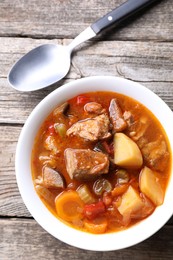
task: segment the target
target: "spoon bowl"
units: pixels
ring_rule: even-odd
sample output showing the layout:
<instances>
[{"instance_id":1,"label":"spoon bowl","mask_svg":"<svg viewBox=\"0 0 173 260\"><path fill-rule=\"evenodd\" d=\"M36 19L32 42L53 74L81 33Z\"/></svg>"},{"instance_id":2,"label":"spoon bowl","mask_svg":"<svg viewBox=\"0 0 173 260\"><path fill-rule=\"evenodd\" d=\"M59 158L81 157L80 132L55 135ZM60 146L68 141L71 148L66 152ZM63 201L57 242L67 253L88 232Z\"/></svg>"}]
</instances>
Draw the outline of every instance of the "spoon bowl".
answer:
<instances>
[{"instance_id":1,"label":"spoon bowl","mask_svg":"<svg viewBox=\"0 0 173 260\"><path fill-rule=\"evenodd\" d=\"M20 91L31 91L40 89L52 84L63 78L68 72L70 67L70 60L71 52L66 46L50 44L45 44L38 47L32 50L21 58L13 67L9 75L9 81L13 86L16 89Z\"/></svg>"}]
</instances>

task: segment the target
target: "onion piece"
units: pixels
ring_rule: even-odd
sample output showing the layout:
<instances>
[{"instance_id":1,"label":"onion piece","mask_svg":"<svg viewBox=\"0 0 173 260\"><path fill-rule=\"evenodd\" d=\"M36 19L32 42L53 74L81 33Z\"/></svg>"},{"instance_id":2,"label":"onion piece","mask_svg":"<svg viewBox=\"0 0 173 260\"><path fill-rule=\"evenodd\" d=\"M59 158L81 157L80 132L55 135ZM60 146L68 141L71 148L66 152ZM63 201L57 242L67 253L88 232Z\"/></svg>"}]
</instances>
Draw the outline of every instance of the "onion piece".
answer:
<instances>
[{"instance_id":1,"label":"onion piece","mask_svg":"<svg viewBox=\"0 0 173 260\"><path fill-rule=\"evenodd\" d=\"M40 185L36 185L35 188L39 196L41 197L48 203L54 207L55 203L55 198L53 194L46 188Z\"/></svg>"}]
</instances>

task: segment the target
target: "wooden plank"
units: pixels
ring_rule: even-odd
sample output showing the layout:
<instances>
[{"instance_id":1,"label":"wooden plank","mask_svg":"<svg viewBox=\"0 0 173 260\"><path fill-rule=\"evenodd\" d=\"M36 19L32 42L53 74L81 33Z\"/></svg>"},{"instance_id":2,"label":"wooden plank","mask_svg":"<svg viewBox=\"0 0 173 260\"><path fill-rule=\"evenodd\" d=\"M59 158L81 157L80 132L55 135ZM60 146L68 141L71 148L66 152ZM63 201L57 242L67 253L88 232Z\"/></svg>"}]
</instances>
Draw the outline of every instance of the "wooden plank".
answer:
<instances>
[{"instance_id":1,"label":"wooden plank","mask_svg":"<svg viewBox=\"0 0 173 260\"><path fill-rule=\"evenodd\" d=\"M43 43L50 42L57 43L57 40L47 41L49 40L35 40L28 38L0 38L0 57L1 61L0 70L0 123L19 123L23 124L32 110L38 103L42 99L53 90L67 82L76 79L96 75L111 75L118 76L140 82L161 96L166 103L173 109L173 101L172 97L173 93L173 64L172 59L173 47L173 43L163 43L137 42L107 41L109 42L102 41L95 44L89 42L79 47L74 54L72 60L72 65L70 71L64 80L61 81L47 89L26 93L16 91L10 87L6 79L6 77L10 68L16 60L29 50ZM68 44L71 40L63 40L61 44Z\"/></svg>"},{"instance_id":2,"label":"wooden plank","mask_svg":"<svg viewBox=\"0 0 173 260\"><path fill-rule=\"evenodd\" d=\"M15 154L16 146L19 135L21 128L22 127L0 126L0 216L15 216L22 217L20 216L30 217L30 214L26 208L19 193L18 187L17 186L15 173L14 168L15 158Z\"/></svg>"},{"instance_id":3,"label":"wooden plank","mask_svg":"<svg viewBox=\"0 0 173 260\"><path fill-rule=\"evenodd\" d=\"M6 171L2 172L0 171L0 217L31 217L31 215L24 204L18 189L16 181L15 173L14 171L10 172Z\"/></svg>"},{"instance_id":4,"label":"wooden plank","mask_svg":"<svg viewBox=\"0 0 173 260\"><path fill-rule=\"evenodd\" d=\"M89 41L80 46L75 50L72 61L72 67L68 78L77 78L94 74L102 73L107 71L107 74L114 74L140 81L173 81L172 62L173 43L145 42L138 41L136 42L126 41L127 42L119 41L102 41L95 43ZM7 37L3 38L0 38L0 58L1 62L0 71L0 76L5 77L7 76L12 65L27 52L35 47L45 43L55 43L53 44L61 43L64 45L70 44L71 40L64 40L60 41L56 40L50 40L42 39L42 40L26 38L14 38ZM84 63L82 67L77 64L82 62ZM136 65L138 65L138 69L136 72ZM135 74L133 71L135 68Z\"/></svg>"},{"instance_id":5,"label":"wooden plank","mask_svg":"<svg viewBox=\"0 0 173 260\"><path fill-rule=\"evenodd\" d=\"M15 161L14 155L18 138L21 130L21 127L16 127L10 126L6 125L8 126L0 126L0 167L0 171L3 172L9 172L14 171L14 159ZM1 181L0 183L1 185Z\"/></svg>"},{"instance_id":6,"label":"wooden plank","mask_svg":"<svg viewBox=\"0 0 173 260\"><path fill-rule=\"evenodd\" d=\"M89 41L81 46L74 52L71 71L67 78L78 78L90 75L101 73L113 74L126 77L138 81L164 81L168 82L173 81L172 60L173 44L171 43L148 42L110 41L101 41L94 44L90 41ZM12 39L8 37L6 38L0 38L0 57L1 61L0 72L1 77L6 77L12 65L29 50L43 43L57 43L56 40L49 41L45 40L36 40L25 38L16 38ZM72 40L63 40L63 44L67 44ZM83 65L81 68L81 61Z\"/></svg>"},{"instance_id":7,"label":"wooden plank","mask_svg":"<svg viewBox=\"0 0 173 260\"><path fill-rule=\"evenodd\" d=\"M173 226L164 226L161 230L151 237L145 241L139 244L129 248L122 250L106 252L97 252L79 249L68 245L56 239L44 231L34 220L30 219L0 219L0 259L7 260L11 259L32 260L38 259L47 260L52 260L56 259L61 260L72 259L79 260L84 259L82 260L90 259L95 260L99 258L101 260L109 260L113 259L120 260L124 259L145 260L151 259L168 260L172 260L173 248L173 242L172 238L173 230Z\"/></svg>"},{"instance_id":8,"label":"wooden plank","mask_svg":"<svg viewBox=\"0 0 173 260\"><path fill-rule=\"evenodd\" d=\"M69 0L63 1L59 0L45 1L47 0L40 1L36 0L26 1L28 0L16 1L4 0L0 2L0 36L18 36L16 35L38 38L73 38L96 20L124 2L124 0L111 0L106 2L102 1L92 1L94 0L82 1L78 0L74 1ZM108 39L135 40L135 39L146 40L153 39L151 40L169 41L173 39L173 29L172 25L173 21L173 11L172 0L165 0L163 1L157 1L160 3L147 11L137 19L131 19L124 23L124 25L119 31L115 28L107 32L104 36Z\"/></svg>"}]
</instances>

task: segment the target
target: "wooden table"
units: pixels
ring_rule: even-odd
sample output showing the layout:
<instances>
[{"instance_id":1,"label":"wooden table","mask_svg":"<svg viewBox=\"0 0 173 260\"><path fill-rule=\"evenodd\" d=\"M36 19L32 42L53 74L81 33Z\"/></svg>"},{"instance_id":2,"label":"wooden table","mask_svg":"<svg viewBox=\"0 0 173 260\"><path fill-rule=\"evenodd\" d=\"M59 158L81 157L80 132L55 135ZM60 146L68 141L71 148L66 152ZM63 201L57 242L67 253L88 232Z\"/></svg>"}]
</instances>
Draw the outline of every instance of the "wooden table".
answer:
<instances>
[{"instance_id":1,"label":"wooden table","mask_svg":"<svg viewBox=\"0 0 173 260\"><path fill-rule=\"evenodd\" d=\"M119 251L103 252L95 252L78 249L65 244L45 232L32 217L23 203L17 187L14 166L16 144L22 127L33 108L48 94L58 87L65 83L80 78L95 75L114 75L140 82L156 93L173 109L173 0L158 1L158 3L140 15L123 23L118 29L114 28L77 48L73 56L71 69L65 79L46 89L30 93L18 92L11 88L7 81L7 74L13 63L25 53L38 45L49 42L67 44L90 24L116 6L124 2L124 0L95 1L67 0L41 0L22 0L18 1L4 0L0 2L0 260L51 259L65 260L70 259L89 259L93 260L126 259L142 260L155 259L173 259L173 218L159 231L149 239L133 247Z\"/></svg>"}]
</instances>

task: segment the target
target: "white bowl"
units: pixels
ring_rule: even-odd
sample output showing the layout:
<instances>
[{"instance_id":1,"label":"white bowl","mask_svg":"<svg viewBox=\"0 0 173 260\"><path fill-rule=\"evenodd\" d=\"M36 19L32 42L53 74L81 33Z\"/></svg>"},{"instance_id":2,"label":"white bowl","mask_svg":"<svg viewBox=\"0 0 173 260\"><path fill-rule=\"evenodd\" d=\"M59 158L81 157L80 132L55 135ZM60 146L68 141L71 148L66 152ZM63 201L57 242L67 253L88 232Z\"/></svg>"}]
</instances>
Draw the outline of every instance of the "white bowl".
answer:
<instances>
[{"instance_id":1,"label":"white bowl","mask_svg":"<svg viewBox=\"0 0 173 260\"><path fill-rule=\"evenodd\" d=\"M53 215L49 211L41 201L35 191L31 175L31 152L36 134L41 124L50 112L59 104L79 94L94 91L109 91L121 93L131 97L139 101L152 111L159 120L164 128L168 137L172 151L173 151L173 114L169 107L154 93L140 84L121 78L106 76L97 76L85 78L68 83L54 91L42 100L33 111L28 118L21 132L18 143L16 153L16 165L15 163L18 187L24 202L30 212L35 219L45 230L56 238L66 243L79 248L97 251L106 251L122 249L136 244L148 238L156 232L166 223L173 213L173 172L172 174L167 189L163 205L157 207L153 214L146 219L135 225L123 231L113 233L98 235L91 234L74 229L64 224Z\"/></svg>"}]
</instances>

